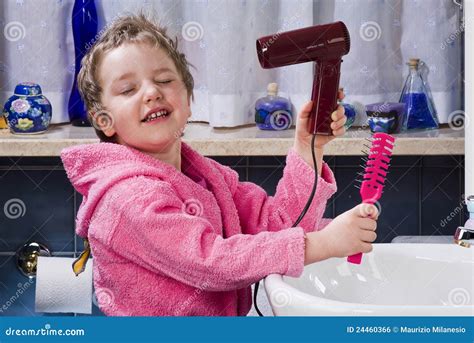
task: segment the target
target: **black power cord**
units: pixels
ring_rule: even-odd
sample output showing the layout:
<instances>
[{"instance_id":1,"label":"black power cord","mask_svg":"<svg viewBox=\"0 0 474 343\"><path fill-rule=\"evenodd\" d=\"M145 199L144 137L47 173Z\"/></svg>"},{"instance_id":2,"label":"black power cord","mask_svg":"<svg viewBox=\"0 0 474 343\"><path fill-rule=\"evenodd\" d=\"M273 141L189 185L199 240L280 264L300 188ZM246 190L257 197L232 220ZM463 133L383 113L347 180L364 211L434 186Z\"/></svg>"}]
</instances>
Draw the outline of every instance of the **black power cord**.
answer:
<instances>
[{"instance_id":1,"label":"black power cord","mask_svg":"<svg viewBox=\"0 0 474 343\"><path fill-rule=\"evenodd\" d=\"M293 227L297 226L303 218L309 208L311 204L317 188L318 178L317 165L314 148L314 143L316 136L314 133L312 138L311 145L311 149L314 169L315 171L315 180L313 186L312 191L308 200L305 206L297 220L295 222L292 226ZM263 315L260 311L257 305L257 295L259 286L259 282L258 280L255 284L254 295L254 305L258 315L263 317Z\"/></svg>"}]
</instances>

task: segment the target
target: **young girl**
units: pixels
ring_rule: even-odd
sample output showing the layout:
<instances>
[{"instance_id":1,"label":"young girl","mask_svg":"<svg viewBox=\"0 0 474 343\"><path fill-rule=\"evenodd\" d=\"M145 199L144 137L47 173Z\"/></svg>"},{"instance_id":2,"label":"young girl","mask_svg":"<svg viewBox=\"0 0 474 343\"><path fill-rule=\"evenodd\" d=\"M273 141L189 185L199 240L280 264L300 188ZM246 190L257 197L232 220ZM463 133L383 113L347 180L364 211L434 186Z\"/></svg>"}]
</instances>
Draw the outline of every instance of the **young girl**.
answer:
<instances>
[{"instance_id":1,"label":"young girl","mask_svg":"<svg viewBox=\"0 0 474 343\"><path fill-rule=\"evenodd\" d=\"M329 222L321 219L327 200L336 190L333 174L322 159L323 146L333 137L316 137L315 146L317 152L319 181L314 201L298 227L291 227L301 212L309 196L314 180L314 172L311 151L311 136L306 129L311 102L307 103L298 115L295 142L288 154L283 176L273 197L253 183L240 182L235 171L201 155L181 140L181 134L191 114L190 103L193 93L193 81L185 56L177 50L177 44L167 37L165 30L156 26L142 15L121 17L107 29L83 59L78 84L101 143L64 148L61 157L69 179L83 199L76 221L76 234L88 240L94 260L94 283L100 309L107 315L124 316L244 316L249 312L252 302L250 285L273 273L298 277L305 265L331 257L344 257L355 253L372 251L371 243L375 240L376 208L358 206ZM332 129L335 136L344 134L345 115L340 105L333 115ZM79 267L89 255L86 250ZM372 218L365 218L371 210Z\"/></svg>"}]
</instances>

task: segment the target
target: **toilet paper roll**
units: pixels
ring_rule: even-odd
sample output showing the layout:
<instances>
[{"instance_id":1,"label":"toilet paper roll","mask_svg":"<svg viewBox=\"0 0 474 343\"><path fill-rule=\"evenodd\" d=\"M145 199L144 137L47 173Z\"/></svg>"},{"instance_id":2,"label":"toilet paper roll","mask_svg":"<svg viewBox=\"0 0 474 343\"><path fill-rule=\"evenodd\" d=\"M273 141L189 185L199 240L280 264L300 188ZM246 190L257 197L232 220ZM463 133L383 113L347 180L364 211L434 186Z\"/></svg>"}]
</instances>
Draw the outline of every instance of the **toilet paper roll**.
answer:
<instances>
[{"instance_id":1,"label":"toilet paper roll","mask_svg":"<svg viewBox=\"0 0 474 343\"><path fill-rule=\"evenodd\" d=\"M84 272L76 276L72 269L72 264L75 258L59 257L47 257L39 256L37 266L35 300L35 312L64 313L78 313L91 314L92 310L92 274L93 260L89 259Z\"/></svg>"}]
</instances>

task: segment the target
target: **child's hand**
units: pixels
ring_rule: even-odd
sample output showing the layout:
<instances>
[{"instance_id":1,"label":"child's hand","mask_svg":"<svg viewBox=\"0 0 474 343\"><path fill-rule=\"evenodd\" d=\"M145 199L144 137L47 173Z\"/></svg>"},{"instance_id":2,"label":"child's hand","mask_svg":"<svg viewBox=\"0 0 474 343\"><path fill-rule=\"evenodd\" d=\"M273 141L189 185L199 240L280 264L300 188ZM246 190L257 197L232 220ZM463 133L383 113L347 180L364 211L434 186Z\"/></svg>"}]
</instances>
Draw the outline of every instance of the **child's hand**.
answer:
<instances>
[{"instance_id":1,"label":"child's hand","mask_svg":"<svg viewBox=\"0 0 474 343\"><path fill-rule=\"evenodd\" d=\"M378 219L378 211L376 206L368 204L361 204L345 212L334 219L327 227L320 231L312 232L306 234L305 260L305 265L326 259L332 257L344 257L353 255L361 252L366 253L372 251L372 242L376 240L376 235L375 231L377 226L376 220Z\"/></svg>"},{"instance_id":2,"label":"child's hand","mask_svg":"<svg viewBox=\"0 0 474 343\"><path fill-rule=\"evenodd\" d=\"M303 156L307 155L311 156L311 145L312 135L308 130L309 116L312 105L311 100L303 106L298 115L296 123L295 144L295 149ZM326 144L338 136L341 136L345 134L345 129L344 125L347 119L344 113L344 107L338 104L337 110L332 113L331 117L332 121L331 126L333 136L316 135L315 144L315 148L320 149ZM338 95L338 99L342 100L344 98L344 94L342 90L339 90Z\"/></svg>"},{"instance_id":3,"label":"child's hand","mask_svg":"<svg viewBox=\"0 0 474 343\"><path fill-rule=\"evenodd\" d=\"M293 148L304 160L308 165L314 168L314 165L312 155L311 143L313 136L308 130L309 114L312 104L311 101L304 105L297 117L295 139ZM343 106L339 105L336 111L332 112L332 120L331 127L333 135L334 136L316 135L314 146L315 146L315 153L318 169L318 173L320 176L323 154L323 146L335 138L335 137L344 135L346 130L344 126L347 119L345 115ZM338 98L343 99L344 95L341 89L338 94Z\"/></svg>"}]
</instances>

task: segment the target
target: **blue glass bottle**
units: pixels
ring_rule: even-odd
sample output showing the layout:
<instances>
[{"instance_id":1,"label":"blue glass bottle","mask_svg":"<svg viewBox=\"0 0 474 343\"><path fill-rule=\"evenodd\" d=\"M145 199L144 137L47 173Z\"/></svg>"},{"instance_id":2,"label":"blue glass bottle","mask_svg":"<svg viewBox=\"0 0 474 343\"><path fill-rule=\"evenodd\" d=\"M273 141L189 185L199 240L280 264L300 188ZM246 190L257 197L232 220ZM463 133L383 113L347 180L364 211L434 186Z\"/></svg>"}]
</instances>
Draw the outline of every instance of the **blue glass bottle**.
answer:
<instances>
[{"instance_id":1,"label":"blue glass bottle","mask_svg":"<svg viewBox=\"0 0 474 343\"><path fill-rule=\"evenodd\" d=\"M409 73L402 91L399 102L405 103L405 119L403 125L403 130L412 129L433 129L438 128L438 120L436 111L433 100L425 85L424 81L419 70L419 59L412 58L409 62Z\"/></svg>"},{"instance_id":2,"label":"blue glass bottle","mask_svg":"<svg viewBox=\"0 0 474 343\"><path fill-rule=\"evenodd\" d=\"M278 96L278 83L270 83L267 88L267 96L257 100L255 104L255 121L258 128L262 130L284 130L288 129L292 126L293 122L292 107L290 102L288 99Z\"/></svg>"},{"instance_id":3,"label":"blue glass bottle","mask_svg":"<svg viewBox=\"0 0 474 343\"><path fill-rule=\"evenodd\" d=\"M73 126L91 126L91 125L87 118L87 112L84 103L81 98L77 86L77 75L80 69L82 59L93 42L96 37L98 24L96 8L95 5L94 0L75 0L72 13L72 28L74 40L75 60L75 69L74 80L68 104L69 118Z\"/></svg>"}]
</instances>

